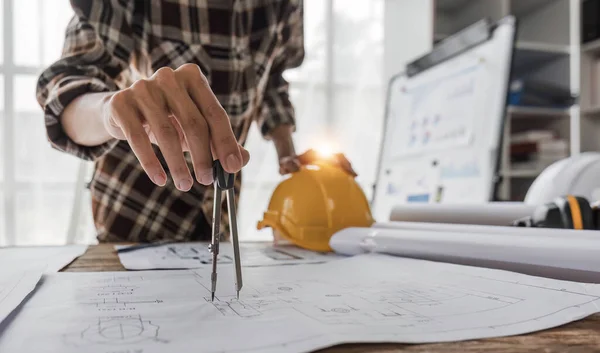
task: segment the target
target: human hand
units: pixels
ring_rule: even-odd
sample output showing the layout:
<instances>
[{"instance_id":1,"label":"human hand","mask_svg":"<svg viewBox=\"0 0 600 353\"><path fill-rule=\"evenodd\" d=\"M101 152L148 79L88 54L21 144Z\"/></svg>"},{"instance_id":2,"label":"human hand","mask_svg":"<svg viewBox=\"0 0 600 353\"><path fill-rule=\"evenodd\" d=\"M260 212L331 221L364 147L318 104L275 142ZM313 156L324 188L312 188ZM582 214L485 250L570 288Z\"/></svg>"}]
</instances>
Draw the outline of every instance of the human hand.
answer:
<instances>
[{"instance_id":1,"label":"human hand","mask_svg":"<svg viewBox=\"0 0 600 353\"><path fill-rule=\"evenodd\" d=\"M300 169L301 165L300 161L296 155L292 155L294 156L286 156L279 159L279 173L282 175L290 174L291 173L296 172Z\"/></svg>"},{"instance_id":2,"label":"human hand","mask_svg":"<svg viewBox=\"0 0 600 353\"><path fill-rule=\"evenodd\" d=\"M349 174L356 178L357 174L348 160L342 153L337 153L330 156L324 156L314 150L311 149L300 155L288 156L280 159L280 174L286 174L298 171L302 165L309 165L319 160L325 160L331 164L336 165L340 167Z\"/></svg>"},{"instance_id":3,"label":"human hand","mask_svg":"<svg viewBox=\"0 0 600 353\"><path fill-rule=\"evenodd\" d=\"M146 173L153 182L160 186L165 185L167 176L152 148L151 144L158 145L167 163L176 187L182 191L188 191L193 186L193 179L184 157L184 152L190 152L196 181L207 186L213 182L212 167L213 159L219 159L227 172L236 173L249 162L249 152L238 143L232 130L228 116L213 93L206 78L196 64L186 64L175 70L166 67L159 69L152 77L136 81L132 86L115 93L105 103L103 118L105 128L112 137L122 140L127 140Z\"/></svg>"}]
</instances>

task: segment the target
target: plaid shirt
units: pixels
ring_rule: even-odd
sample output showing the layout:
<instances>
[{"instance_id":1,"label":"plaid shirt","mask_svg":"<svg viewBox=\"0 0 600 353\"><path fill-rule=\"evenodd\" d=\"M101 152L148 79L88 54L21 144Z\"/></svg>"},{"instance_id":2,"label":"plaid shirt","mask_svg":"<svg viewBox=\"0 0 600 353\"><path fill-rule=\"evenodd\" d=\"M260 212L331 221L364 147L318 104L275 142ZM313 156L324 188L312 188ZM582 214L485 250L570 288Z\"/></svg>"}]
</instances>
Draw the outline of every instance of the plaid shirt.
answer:
<instances>
[{"instance_id":1,"label":"plaid shirt","mask_svg":"<svg viewBox=\"0 0 600 353\"><path fill-rule=\"evenodd\" d=\"M301 65L304 56L302 0L163 0L141 1L119 0L71 0L75 15L68 24L62 57L41 73L37 87L37 99L44 111L48 139L54 148L95 163L95 172L91 184L92 208L99 241L124 241L151 242L163 240L184 241L210 239L214 188L196 183L189 192L181 192L174 186L171 177L164 188L154 185L145 173L126 141L113 140L98 146L88 147L78 145L66 135L61 125L60 117L65 107L75 98L86 93L114 91L128 87L137 77L148 77L159 68L167 66L175 69L185 63L196 63L207 77L216 96L229 115L236 136L242 145L253 120L267 140L271 130L281 124L295 124L294 111L288 95L288 85L282 76L283 70ZM227 208L225 202L222 206L222 229L228 232ZM168 173L167 165L158 148L154 146L159 159ZM236 196L240 193L241 177L241 172L236 177ZM190 168L192 160L185 154Z\"/></svg>"}]
</instances>

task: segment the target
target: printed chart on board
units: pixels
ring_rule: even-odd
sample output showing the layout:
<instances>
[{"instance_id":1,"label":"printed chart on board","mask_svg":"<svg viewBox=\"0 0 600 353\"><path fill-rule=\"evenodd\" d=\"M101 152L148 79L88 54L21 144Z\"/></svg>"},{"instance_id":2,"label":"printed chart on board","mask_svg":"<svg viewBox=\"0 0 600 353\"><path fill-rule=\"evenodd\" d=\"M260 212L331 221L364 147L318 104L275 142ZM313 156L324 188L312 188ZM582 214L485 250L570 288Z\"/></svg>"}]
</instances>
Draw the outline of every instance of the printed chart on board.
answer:
<instances>
[{"instance_id":1,"label":"printed chart on board","mask_svg":"<svg viewBox=\"0 0 600 353\"><path fill-rule=\"evenodd\" d=\"M470 144L473 136L476 93L479 70L479 64L475 63L440 77L433 77L424 82L408 83L399 88L403 94L407 96L407 100L401 99L396 102L405 105L405 109L398 107L394 111L403 115L396 118L393 150L395 156L413 155L425 152Z\"/></svg>"}]
</instances>

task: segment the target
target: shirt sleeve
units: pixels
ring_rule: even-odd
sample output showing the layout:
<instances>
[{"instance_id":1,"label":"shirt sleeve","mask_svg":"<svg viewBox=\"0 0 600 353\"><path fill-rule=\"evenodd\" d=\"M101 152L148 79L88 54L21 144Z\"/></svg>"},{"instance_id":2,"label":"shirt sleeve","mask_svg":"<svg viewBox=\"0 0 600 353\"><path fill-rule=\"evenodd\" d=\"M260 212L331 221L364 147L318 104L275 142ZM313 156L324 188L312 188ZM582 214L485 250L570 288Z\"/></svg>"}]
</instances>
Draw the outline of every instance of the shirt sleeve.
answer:
<instances>
[{"instance_id":1,"label":"shirt sleeve","mask_svg":"<svg viewBox=\"0 0 600 353\"><path fill-rule=\"evenodd\" d=\"M61 116L66 106L77 97L87 93L98 92L107 92L122 89L130 76L129 65L131 54L134 48L134 40L131 27L134 1L120 2L77 0L70 0L75 14L67 26L62 54L60 58L44 70L38 78L36 93L37 100L44 112L47 137L52 147L56 149L86 160L94 160L102 156L117 144L119 140L112 140L100 145L91 147L79 145L67 136L61 123ZM87 119L84 115L79 119Z\"/></svg>"},{"instance_id":2,"label":"shirt sleeve","mask_svg":"<svg viewBox=\"0 0 600 353\"><path fill-rule=\"evenodd\" d=\"M304 59L304 39L303 16L303 7L302 0L291 1L292 4L286 12L284 25L281 32L281 38L283 45L278 55L274 59L266 86L264 94L263 102L257 122L263 137L269 140L271 131L278 126L283 125L291 125L295 128L296 124L295 117L295 111L289 96L289 83L283 78L283 72L288 69L300 67Z\"/></svg>"}]
</instances>

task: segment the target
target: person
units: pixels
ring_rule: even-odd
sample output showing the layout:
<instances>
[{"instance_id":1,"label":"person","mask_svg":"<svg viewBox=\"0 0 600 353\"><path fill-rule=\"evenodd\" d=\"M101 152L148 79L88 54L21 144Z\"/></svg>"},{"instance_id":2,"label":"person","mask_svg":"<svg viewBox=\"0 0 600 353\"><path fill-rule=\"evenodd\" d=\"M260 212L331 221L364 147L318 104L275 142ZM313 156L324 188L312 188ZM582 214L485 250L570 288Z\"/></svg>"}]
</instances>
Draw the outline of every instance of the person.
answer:
<instances>
[{"instance_id":1,"label":"person","mask_svg":"<svg viewBox=\"0 0 600 353\"><path fill-rule=\"evenodd\" d=\"M116 242L197 241L210 240L213 202L212 159L219 159L227 172L236 174L235 194L239 195L243 167L249 162L250 154L243 146L251 124L255 121L265 139L272 141L277 152L282 174L296 171L301 164L295 152L292 134L295 130L295 113L282 72L300 66L304 58L302 0L226 1L104 1L70 0L75 14L67 25L62 56L42 72L37 83L37 99L44 112L47 137L54 148L82 159L95 162L94 174L90 185L94 221L99 242ZM224 201L222 216L224 240L229 235L226 204Z\"/></svg>"}]
</instances>

